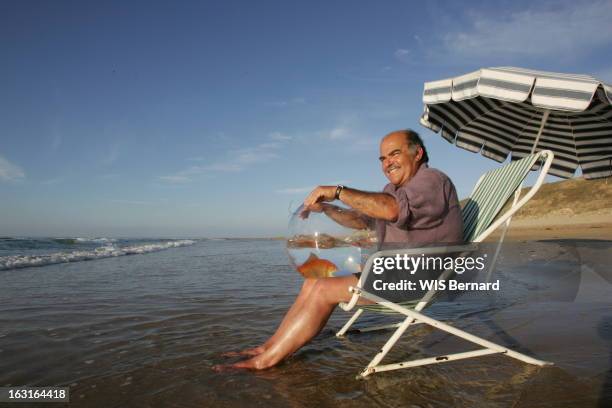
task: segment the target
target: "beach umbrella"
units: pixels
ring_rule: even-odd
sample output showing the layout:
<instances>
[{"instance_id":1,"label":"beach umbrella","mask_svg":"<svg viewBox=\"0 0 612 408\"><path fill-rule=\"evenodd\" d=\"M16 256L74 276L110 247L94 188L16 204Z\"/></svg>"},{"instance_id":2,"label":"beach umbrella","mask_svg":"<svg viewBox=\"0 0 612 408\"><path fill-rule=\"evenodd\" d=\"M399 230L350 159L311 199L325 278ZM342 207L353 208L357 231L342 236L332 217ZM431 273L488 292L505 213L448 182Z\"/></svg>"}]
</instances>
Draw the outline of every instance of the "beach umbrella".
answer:
<instances>
[{"instance_id":1,"label":"beach umbrella","mask_svg":"<svg viewBox=\"0 0 612 408\"><path fill-rule=\"evenodd\" d=\"M612 86L587 75L564 74L509 67L484 68L456 77L425 83L423 97L425 107L420 123L435 132L439 132L445 140L472 152L480 152L483 156L502 162L511 154L512 161L534 152L547 149L554 151L555 157L549 173L565 178L571 178L579 165L585 179L591 179L612 176Z\"/></svg>"}]
</instances>

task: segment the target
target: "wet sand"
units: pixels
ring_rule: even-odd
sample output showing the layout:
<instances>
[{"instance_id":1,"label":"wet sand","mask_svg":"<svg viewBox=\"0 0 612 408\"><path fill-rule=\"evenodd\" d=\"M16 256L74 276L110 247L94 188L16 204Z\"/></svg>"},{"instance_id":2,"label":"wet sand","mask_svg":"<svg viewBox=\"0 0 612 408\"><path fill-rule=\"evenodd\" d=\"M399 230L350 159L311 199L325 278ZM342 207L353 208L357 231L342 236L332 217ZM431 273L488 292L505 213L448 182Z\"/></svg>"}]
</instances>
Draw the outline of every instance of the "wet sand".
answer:
<instances>
[{"instance_id":1,"label":"wet sand","mask_svg":"<svg viewBox=\"0 0 612 408\"><path fill-rule=\"evenodd\" d=\"M427 313L484 337L556 364L542 369L497 355L375 375L363 381L354 378L392 333L388 331L349 335L341 340L333 335L350 315L336 311L325 330L308 345L277 367L264 372L231 372L219 374L211 370L212 365L236 360L221 357L222 352L261 344L271 335L299 289L303 278L289 267L282 241L210 241L161 253L0 272L0 385L70 386L72 407L238 407L245 406L280 407L474 407L609 407L612 399L612 283L609 270L611 242L573 239L540 241L504 247L495 277L501 279L503 289L495 296L468 294L434 304ZM415 326L399 343L384 362L422 358L445 353L472 350L474 346L423 326ZM361 325L384 323L398 318L369 314L358 320Z\"/></svg>"}]
</instances>

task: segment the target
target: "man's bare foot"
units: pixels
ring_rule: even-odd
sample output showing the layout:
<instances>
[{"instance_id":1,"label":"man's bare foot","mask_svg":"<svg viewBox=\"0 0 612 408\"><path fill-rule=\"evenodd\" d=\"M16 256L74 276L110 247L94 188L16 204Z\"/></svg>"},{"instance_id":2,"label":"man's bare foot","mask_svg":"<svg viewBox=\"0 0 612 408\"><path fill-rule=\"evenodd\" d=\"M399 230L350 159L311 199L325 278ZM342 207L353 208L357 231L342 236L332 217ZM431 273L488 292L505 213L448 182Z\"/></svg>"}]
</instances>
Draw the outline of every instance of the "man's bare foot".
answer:
<instances>
[{"instance_id":1,"label":"man's bare foot","mask_svg":"<svg viewBox=\"0 0 612 408\"><path fill-rule=\"evenodd\" d=\"M223 357L230 357L247 356L251 357L256 356L264 352L265 348L262 346L252 348L239 351L235 351L225 352L220 355Z\"/></svg>"},{"instance_id":2,"label":"man's bare foot","mask_svg":"<svg viewBox=\"0 0 612 408\"><path fill-rule=\"evenodd\" d=\"M235 369L261 370L265 370L274 366L281 361L268 353L263 353L245 360L240 361L230 365Z\"/></svg>"},{"instance_id":3,"label":"man's bare foot","mask_svg":"<svg viewBox=\"0 0 612 408\"><path fill-rule=\"evenodd\" d=\"M218 373L222 373L240 370L261 370L269 368L274 364L267 364L265 359L259 356L256 356L249 359L243 360L233 364L222 364L214 365L211 369Z\"/></svg>"}]
</instances>

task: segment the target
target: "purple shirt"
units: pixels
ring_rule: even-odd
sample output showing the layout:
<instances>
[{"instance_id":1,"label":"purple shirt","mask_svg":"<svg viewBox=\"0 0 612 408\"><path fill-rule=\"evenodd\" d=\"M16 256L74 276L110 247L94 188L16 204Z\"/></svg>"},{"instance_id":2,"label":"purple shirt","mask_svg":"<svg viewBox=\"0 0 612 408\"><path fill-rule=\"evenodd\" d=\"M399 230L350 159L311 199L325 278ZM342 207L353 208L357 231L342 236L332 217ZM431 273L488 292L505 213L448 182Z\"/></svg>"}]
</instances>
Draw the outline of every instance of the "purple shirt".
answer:
<instances>
[{"instance_id":1,"label":"purple shirt","mask_svg":"<svg viewBox=\"0 0 612 408\"><path fill-rule=\"evenodd\" d=\"M385 186L383 192L392 195L397 201L399 208L398 219L394 222L376 220L376 226L379 243L392 244L399 243L422 244L445 243L463 243L463 227L461 209L459 204L455 187L449 178L441 171L431 168L426 164L422 164L413 178L398 188L390 183Z\"/></svg>"}]
</instances>

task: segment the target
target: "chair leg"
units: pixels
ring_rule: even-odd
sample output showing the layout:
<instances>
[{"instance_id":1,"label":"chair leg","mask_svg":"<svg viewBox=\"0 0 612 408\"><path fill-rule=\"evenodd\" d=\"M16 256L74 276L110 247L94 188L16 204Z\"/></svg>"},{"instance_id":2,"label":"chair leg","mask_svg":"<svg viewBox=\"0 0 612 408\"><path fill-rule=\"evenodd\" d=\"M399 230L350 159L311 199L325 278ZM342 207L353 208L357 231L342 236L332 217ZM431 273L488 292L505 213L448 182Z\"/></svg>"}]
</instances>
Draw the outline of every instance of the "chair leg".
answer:
<instances>
[{"instance_id":1,"label":"chair leg","mask_svg":"<svg viewBox=\"0 0 612 408\"><path fill-rule=\"evenodd\" d=\"M403 321L401 322L391 324L375 326L365 327L355 329L353 330L359 333L363 333L382 330L400 327ZM417 324L421 322L416 322L412 324Z\"/></svg>"},{"instance_id":2,"label":"chair leg","mask_svg":"<svg viewBox=\"0 0 612 408\"><path fill-rule=\"evenodd\" d=\"M407 317L401 324L373 359L368 365L360 374L357 378L364 378L369 375L374 373L373 367L376 367L391 349L409 326L416 320L411 317Z\"/></svg>"},{"instance_id":3,"label":"chair leg","mask_svg":"<svg viewBox=\"0 0 612 408\"><path fill-rule=\"evenodd\" d=\"M444 363L452 361L477 357L487 355L501 353L498 351L487 349L477 350L440 356L419 359L417 360L408 361L385 365L380 365L373 368L376 373L407 368L416 367L427 365Z\"/></svg>"},{"instance_id":4,"label":"chair leg","mask_svg":"<svg viewBox=\"0 0 612 408\"><path fill-rule=\"evenodd\" d=\"M500 239L497 244L495 252L492 258L489 262L489 266L485 282L490 282L491 278L493 272L504 240L512 219L510 216L506 222L505 222L501 231ZM520 196L522 187L522 182L515 192L512 206L515 206Z\"/></svg>"},{"instance_id":5,"label":"chair leg","mask_svg":"<svg viewBox=\"0 0 612 408\"><path fill-rule=\"evenodd\" d=\"M336 337L342 337L344 336L346 332L358 318L363 312L363 308L359 308L353 315L345 324L336 334Z\"/></svg>"},{"instance_id":6,"label":"chair leg","mask_svg":"<svg viewBox=\"0 0 612 408\"><path fill-rule=\"evenodd\" d=\"M419 321L431 326L468 341L484 347L484 349L427 359L417 360L416 365L422 365L474 357L482 355L500 353L512 358L522 361L529 364L540 366L552 365L552 363L540 360L534 358L512 350L427 316L417 311L406 309L396 304L357 288L352 290L358 293L363 297L385 306L407 316L404 322L391 337L387 342L383 348L375 357L368 366L357 378L363 378L378 371L384 371L392 369L404 368L415 366L415 362L406 362L384 366L377 366L407 328L415 321Z\"/></svg>"}]
</instances>

